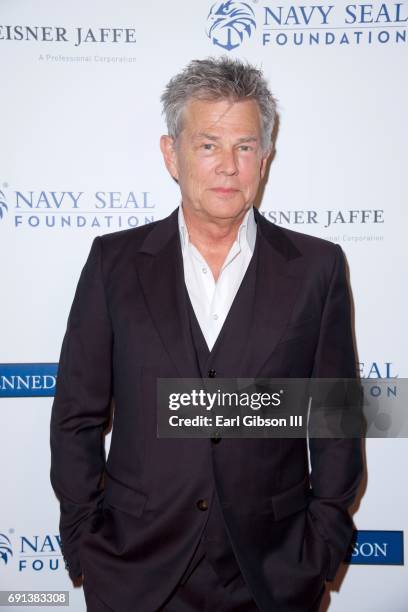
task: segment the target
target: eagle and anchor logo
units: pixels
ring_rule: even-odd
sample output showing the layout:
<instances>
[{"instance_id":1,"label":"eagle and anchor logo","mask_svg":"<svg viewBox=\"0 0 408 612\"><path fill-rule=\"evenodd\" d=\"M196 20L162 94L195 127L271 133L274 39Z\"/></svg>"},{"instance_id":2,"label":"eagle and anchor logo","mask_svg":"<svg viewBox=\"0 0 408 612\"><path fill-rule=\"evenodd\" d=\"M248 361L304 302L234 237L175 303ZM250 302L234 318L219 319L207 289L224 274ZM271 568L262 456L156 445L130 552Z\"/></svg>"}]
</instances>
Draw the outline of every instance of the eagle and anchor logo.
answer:
<instances>
[{"instance_id":1,"label":"eagle and anchor logo","mask_svg":"<svg viewBox=\"0 0 408 612\"><path fill-rule=\"evenodd\" d=\"M249 3L230 0L225 1L218 1L212 5L207 18L206 34L213 44L229 51L240 46L245 38L250 38L256 27L255 13Z\"/></svg>"},{"instance_id":2,"label":"eagle and anchor logo","mask_svg":"<svg viewBox=\"0 0 408 612\"><path fill-rule=\"evenodd\" d=\"M13 554L11 542L9 538L4 533L0 533L0 559L6 566L9 560L9 559Z\"/></svg>"},{"instance_id":3,"label":"eagle and anchor logo","mask_svg":"<svg viewBox=\"0 0 408 612\"><path fill-rule=\"evenodd\" d=\"M8 207L5 194L1 189L0 191L0 220L4 218L5 215L8 211Z\"/></svg>"}]
</instances>

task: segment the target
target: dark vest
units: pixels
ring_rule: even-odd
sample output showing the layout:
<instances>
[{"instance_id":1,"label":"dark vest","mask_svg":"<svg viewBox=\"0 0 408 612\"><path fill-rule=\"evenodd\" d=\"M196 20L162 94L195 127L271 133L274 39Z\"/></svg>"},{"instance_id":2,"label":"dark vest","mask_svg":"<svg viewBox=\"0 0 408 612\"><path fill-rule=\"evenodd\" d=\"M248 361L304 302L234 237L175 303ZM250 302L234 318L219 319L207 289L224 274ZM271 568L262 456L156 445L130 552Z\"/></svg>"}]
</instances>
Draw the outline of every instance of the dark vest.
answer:
<instances>
[{"instance_id":1,"label":"dark vest","mask_svg":"<svg viewBox=\"0 0 408 612\"><path fill-rule=\"evenodd\" d=\"M236 359L237 351L245 350L245 339L252 321L258 251L257 246L257 240L252 258L231 307L223 326L211 351L209 349L197 320L186 289L186 298L189 315L191 336L197 361L198 368L203 378L212 377L232 377L233 373L228 369L232 354ZM209 509L209 517L200 540L192 558L181 580L183 584L201 560L205 554L225 587L240 572L225 525L217 493L214 486L214 494ZM212 452L216 452L218 444L222 444L222 439L208 440L212 447Z\"/></svg>"}]
</instances>

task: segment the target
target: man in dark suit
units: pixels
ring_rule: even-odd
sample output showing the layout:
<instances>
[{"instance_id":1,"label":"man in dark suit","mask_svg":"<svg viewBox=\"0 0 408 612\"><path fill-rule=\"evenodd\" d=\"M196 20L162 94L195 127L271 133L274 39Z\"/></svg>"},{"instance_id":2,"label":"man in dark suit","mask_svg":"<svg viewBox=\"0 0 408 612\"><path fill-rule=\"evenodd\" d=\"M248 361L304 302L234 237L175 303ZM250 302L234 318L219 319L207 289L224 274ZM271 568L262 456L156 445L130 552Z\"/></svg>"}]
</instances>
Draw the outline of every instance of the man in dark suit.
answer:
<instances>
[{"instance_id":1,"label":"man in dark suit","mask_svg":"<svg viewBox=\"0 0 408 612\"><path fill-rule=\"evenodd\" d=\"M56 395L51 419L52 483L61 503L60 529L64 556L72 579L83 576L88 611L145 612L223 611L228 612L316 612L327 580L333 579L348 547L353 527L347 508L353 501L361 474L360 442L352 439L310 439L310 474L306 439L166 439L156 437L156 379L163 377L259 377L266 378L355 377L355 366L349 302L342 250L329 242L276 227L252 208L270 153L275 103L261 72L239 61L224 58L195 61L170 81L162 98L170 135L162 137L161 146L167 168L180 187L183 204L166 219L141 227L96 238L80 278L61 352ZM109 422L113 397L115 406L110 452L106 462L102 435Z\"/></svg>"}]
</instances>

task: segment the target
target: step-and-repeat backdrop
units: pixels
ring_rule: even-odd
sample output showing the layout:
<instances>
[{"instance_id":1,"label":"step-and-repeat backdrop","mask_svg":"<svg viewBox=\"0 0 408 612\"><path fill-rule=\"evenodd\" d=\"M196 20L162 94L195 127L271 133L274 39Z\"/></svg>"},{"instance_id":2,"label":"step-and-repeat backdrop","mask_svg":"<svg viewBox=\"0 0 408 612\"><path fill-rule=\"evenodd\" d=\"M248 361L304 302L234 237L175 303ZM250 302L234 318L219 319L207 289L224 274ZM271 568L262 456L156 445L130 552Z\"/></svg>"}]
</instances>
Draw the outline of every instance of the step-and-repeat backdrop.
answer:
<instances>
[{"instance_id":1,"label":"step-and-repeat backdrop","mask_svg":"<svg viewBox=\"0 0 408 612\"><path fill-rule=\"evenodd\" d=\"M359 365L362 377L378 379L408 376L403 350L406 339L407 210L408 2L313 2L258 0L236 1L186 0L139 2L132 0L57 1L2 0L0 5L1 157L0 172L0 394L1 426L0 583L2 589L69 590L73 612L85 611L82 589L74 589L65 572L58 536L58 504L49 483L49 423L59 350L78 277L94 236L142 225L166 216L180 203L178 189L165 170L159 149L159 137L165 130L159 98L168 79L192 59L223 54L247 59L263 69L279 102L279 127L276 151L262 199L261 213L279 225L328 239L341 245L347 257L353 294ZM339 578L328 593L324 605L334 612L402 612L408 609L408 582L403 553L404 534L408 531L407 493L408 443L403 439L379 439L366 441L368 472L361 501L356 507L355 520L359 533L343 583Z\"/></svg>"}]
</instances>

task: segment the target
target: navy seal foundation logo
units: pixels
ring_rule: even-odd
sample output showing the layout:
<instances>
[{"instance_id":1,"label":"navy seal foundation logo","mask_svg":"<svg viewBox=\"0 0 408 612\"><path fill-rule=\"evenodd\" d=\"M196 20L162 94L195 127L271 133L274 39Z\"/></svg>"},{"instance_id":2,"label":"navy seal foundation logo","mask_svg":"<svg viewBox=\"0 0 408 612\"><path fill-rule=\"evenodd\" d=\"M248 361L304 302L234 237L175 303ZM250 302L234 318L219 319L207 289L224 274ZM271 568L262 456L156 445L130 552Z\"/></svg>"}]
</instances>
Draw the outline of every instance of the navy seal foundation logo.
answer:
<instances>
[{"instance_id":1,"label":"navy seal foundation logo","mask_svg":"<svg viewBox=\"0 0 408 612\"><path fill-rule=\"evenodd\" d=\"M246 36L250 38L254 29L256 28L255 14L251 6L248 3L230 0L226 1L219 1L212 5L207 18L207 27L206 32L213 44L229 51L240 46Z\"/></svg>"},{"instance_id":2,"label":"navy seal foundation logo","mask_svg":"<svg viewBox=\"0 0 408 612\"><path fill-rule=\"evenodd\" d=\"M7 565L9 558L13 555L11 543L10 539L4 534L0 532L0 558L3 562L6 566Z\"/></svg>"},{"instance_id":3,"label":"navy seal foundation logo","mask_svg":"<svg viewBox=\"0 0 408 612\"><path fill-rule=\"evenodd\" d=\"M8 210L8 206L6 202L6 197L3 191L0 190L0 220L2 219L5 214Z\"/></svg>"},{"instance_id":4,"label":"navy seal foundation logo","mask_svg":"<svg viewBox=\"0 0 408 612\"><path fill-rule=\"evenodd\" d=\"M249 43L263 47L274 46L278 48L288 47L317 46L323 47L336 45L343 46L355 46L395 44L406 44L408 37L408 5L407 1L394 3L383 2L376 4L345 4L340 3L322 4L277 3L271 1L247 0L243 2L231 0L217 1L212 0L212 6L207 16L205 29L206 35L212 44L228 51L234 50Z\"/></svg>"}]
</instances>

